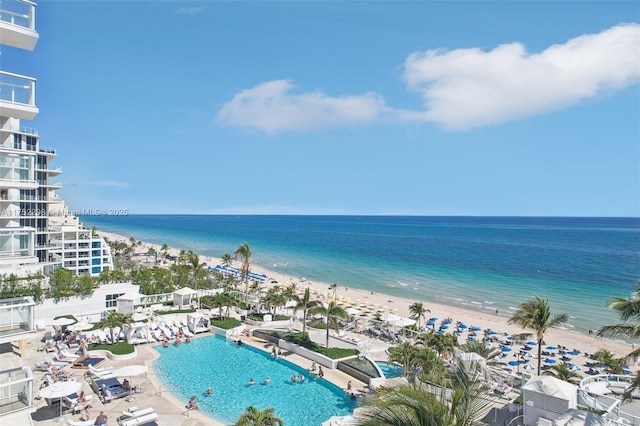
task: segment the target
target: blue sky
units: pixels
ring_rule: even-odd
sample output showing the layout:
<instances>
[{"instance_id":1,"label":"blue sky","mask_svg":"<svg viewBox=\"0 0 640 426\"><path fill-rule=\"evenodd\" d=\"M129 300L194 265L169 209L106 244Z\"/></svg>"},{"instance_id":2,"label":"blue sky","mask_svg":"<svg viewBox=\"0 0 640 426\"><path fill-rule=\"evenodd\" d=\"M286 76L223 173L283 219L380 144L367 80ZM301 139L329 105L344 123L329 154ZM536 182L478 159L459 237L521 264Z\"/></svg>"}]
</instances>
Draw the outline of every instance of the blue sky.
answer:
<instances>
[{"instance_id":1,"label":"blue sky","mask_svg":"<svg viewBox=\"0 0 640 426\"><path fill-rule=\"evenodd\" d=\"M40 39L34 53L2 47L2 69L36 77L39 115L29 126L39 128L41 145L57 148L63 186L61 193L71 209L124 208L133 213L336 214L615 216L640 216L640 2L337 2L41 1L36 10Z\"/></svg>"}]
</instances>

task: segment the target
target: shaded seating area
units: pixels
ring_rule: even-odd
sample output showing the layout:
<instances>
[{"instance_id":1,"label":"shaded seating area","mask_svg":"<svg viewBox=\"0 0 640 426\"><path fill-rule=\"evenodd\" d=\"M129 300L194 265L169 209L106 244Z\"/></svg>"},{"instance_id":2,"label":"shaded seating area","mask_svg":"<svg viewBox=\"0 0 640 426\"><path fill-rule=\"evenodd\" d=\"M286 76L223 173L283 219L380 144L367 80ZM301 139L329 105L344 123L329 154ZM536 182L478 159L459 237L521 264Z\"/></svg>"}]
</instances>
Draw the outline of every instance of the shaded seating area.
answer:
<instances>
[{"instance_id":1,"label":"shaded seating area","mask_svg":"<svg viewBox=\"0 0 640 426\"><path fill-rule=\"evenodd\" d=\"M100 396L103 403L106 403L129 395L134 391L131 389L125 389L116 377L91 381L91 386L95 393Z\"/></svg>"}]
</instances>

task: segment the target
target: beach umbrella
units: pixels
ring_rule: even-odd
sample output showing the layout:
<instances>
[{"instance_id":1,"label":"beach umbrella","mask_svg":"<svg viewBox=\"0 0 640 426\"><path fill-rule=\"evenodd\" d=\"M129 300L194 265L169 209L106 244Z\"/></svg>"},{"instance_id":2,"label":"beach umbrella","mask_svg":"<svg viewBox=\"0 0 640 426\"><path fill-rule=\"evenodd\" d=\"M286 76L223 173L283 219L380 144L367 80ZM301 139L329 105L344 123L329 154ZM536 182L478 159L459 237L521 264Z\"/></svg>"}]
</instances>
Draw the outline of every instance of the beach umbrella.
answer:
<instances>
[{"instance_id":1,"label":"beach umbrella","mask_svg":"<svg viewBox=\"0 0 640 426\"><path fill-rule=\"evenodd\" d=\"M348 416L333 416L326 421L322 423L322 426L355 426L357 423L355 417L350 415Z\"/></svg>"},{"instance_id":2,"label":"beach umbrella","mask_svg":"<svg viewBox=\"0 0 640 426\"><path fill-rule=\"evenodd\" d=\"M356 315L360 313L360 310L353 308L348 308L346 311L348 315Z\"/></svg>"},{"instance_id":3,"label":"beach umbrella","mask_svg":"<svg viewBox=\"0 0 640 426\"><path fill-rule=\"evenodd\" d=\"M555 364L557 361L555 359L551 358L546 358L545 361L545 363L550 364Z\"/></svg>"},{"instance_id":4,"label":"beach umbrella","mask_svg":"<svg viewBox=\"0 0 640 426\"><path fill-rule=\"evenodd\" d=\"M535 370L536 367L532 366L534 365L528 364L523 367L526 370L531 370L529 371Z\"/></svg>"},{"instance_id":5,"label":"beach umbrella","mask_svg":"<svg viewBox=\"0 0 640 426\"><path fill-rule=\"evenodd\" d=\"M459 327L458 328L462 329L466 329L469 327L465 324L461 324L457 326Z\"/></svg>"},{"instance_id":6,"label":"beach umbrella","mask_svg":"<svg viewBox=\"0 0 640 426\"><path fill-rule=\"evenodd\" d=\"M69 328L73 331L80 331L87 330L93 328L94 325L89 323L83 322L81 323L77 323L70 327Z\"/></svg>"},{"instance_id":7,"label":"beach umbrella","mask_svg":"<svg viewBox=\"0 0 640 426\"><path fill-rule=\"evenodd\" d=\"M404 327L408 326L413 325L417 322L416 321L410 318L400 318L400 319L393 321L392 322L393 325L399 327Z\"/></svg>"},{"instance_id":8,"label":"beach umbrella","mask_svg":"<svg viewBox=\"0 0 640 426\"><path fill-rule=\"evenodd\" d=\"M62 317L64 318L59 318L51 321L50 324L50 325L55 326L65 326L74 323L75 321L69 318Z\"/></svg>"},{"instance_id":9,"label":"beach umbrella","mask_svg":"<svg viewBox=\"0 0 640 426\"><path fill-rule=\"evenodd\" d=\"M502 351L505 352L509 352L513 349L511 347L507 346L502 346Z\"/></svg>"},{"instance_id":10,"label":"beach umbrella","mask_svg":"<svg viewBox=\"0 0 640 426\"><path fill-rule=\"evenodd\" d=\"M481 328L476 326L472 327L471 330L475 332L480 331L481 331Z\"/></svg>"},{"instance_id":11,"label":"beach umbrella","mask_svg":"<svg viewBox=\"0 0 640 426\"><path fill-rule=\"evenodd\" d=\"M547 346L546 349L549 350L555 350L558 348L555 346Z\"/></svg>"},{"instance_id":12,"label":"beach umbrella","mask_svg":"<svg viewBox=\"0 0 640 426\"><path fill-rule=\"evenodd\" d=\"M51 399L55 399L64 397L78 392L82 388L82 383L70 380L68 381L56 382L44 388L40 389L38 395L40 398ZM60 410L60 417L62 417L62 409L63 405L61 400L59 404Z\"/></svg>"},{"instance_id":13,"label":"beach umbrella","mask_svg":"<svg viewBox=\"0 0 640 426\"><path fill-rule=\"evenodd\" d=\"M537 342L533 341L529 341L525 343L529 346L536 346L537 344Z\"/></svg>"},{"instance_id":14,"label":"beach umbrella","mask_svg":"<svg viewBox=\"0 0 640 426\"><path fill-rule=\"evenodd\" d=\"M149 368L145 365L129 365L113 370L112 374L118 377L127 377L131 378L133 376L137 376L141 374L146 374Z\"/></svg>"},{"instance_id":15,"label":"beach umbrella","mask_svg":"<svg viewBox=\"0 0 640 426\"><path fill-rule=\"evenodd\" d=\"M515 360L514 361L510 361L507 363L511 366L516 366L520 365L520 362Z\"/></svg>"}]
</instances>

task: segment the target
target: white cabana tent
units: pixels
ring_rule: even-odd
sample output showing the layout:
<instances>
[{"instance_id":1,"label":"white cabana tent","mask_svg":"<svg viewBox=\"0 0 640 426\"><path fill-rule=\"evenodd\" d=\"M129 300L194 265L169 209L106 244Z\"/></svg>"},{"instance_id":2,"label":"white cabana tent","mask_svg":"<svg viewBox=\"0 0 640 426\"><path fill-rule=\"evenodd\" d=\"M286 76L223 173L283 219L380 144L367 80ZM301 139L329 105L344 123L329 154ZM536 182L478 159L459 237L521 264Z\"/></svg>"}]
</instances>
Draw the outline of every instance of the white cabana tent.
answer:
<instances>
[{"instance_id":1,"label":"white cabana tent","mask_svg":"<svg viewBox=\"0 0 640 426\"><path fill-rule=\"evenodd\" d=\"M205 332L209 330L210 323L208 318L202 314L198 313L187 314L187 326L190 331L195 334Z\"/></svg>"},{"instance_id":2,"label":"white cabana tent","mask_svg":"<svg viewBox=\"0 0 640 426\"><path fill-rule=\"evenodd\" d=\"M151 334L148 323L137 322L127 325L124 332L126 341L130 343L135 345L137 344L153 342L154 340Z\"/></svg>"},{"instance_id":3,"label":"white cabana tent","mask_svg":"<svg viewBox=\"0 0 640 426\"><path fill-rule=\"evenodd\" d=\"M197 299L197 292L189 287L184 287L173 292L173 306L178 306L180 309L189 308L191 304L191 301Z\"/></svg>"},{"instance_id":4,"label":"white cabana tent","mask_svg":"<svg viewBox=\"0 0 640 426\"><path fill-rule=\"evenodd\" d=\"M146 296L138 293L128 293L122 295L117 298L117 312L125 314L133 314L135 310L135 305L141 304L141 299Z\"/></svg>"},{"instance_id":5,"label":"white cabana tent","mask_svg":"<svg viewBox=\"0 0 640 426\"><path fill-rule=\"evenodd\" d=\"M535 424L540 419L545 419L552 422L570 409L577 409L577 386L550 376L533 376L522 388L524 412L524 424L531 425Z\"/></svg>"}]
</instances>

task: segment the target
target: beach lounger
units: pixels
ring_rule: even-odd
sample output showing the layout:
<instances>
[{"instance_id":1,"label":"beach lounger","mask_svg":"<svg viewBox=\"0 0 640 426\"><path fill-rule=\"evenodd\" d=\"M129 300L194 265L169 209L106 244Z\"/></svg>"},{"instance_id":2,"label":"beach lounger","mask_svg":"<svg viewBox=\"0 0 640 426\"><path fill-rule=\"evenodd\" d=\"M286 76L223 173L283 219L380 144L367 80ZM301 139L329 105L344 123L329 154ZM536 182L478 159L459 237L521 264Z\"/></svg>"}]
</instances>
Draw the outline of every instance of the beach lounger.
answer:
<instances>
[{"instance_id":1,"label":"beach lounger","mask_svg":"<svg viewBox=\"0 0 640 426\"><path fill-rule=\"evenodd\" d=\"M57 361L53 359L50 357L46 357L41 361L35 364L36 369L40 370L41 371L47 371L51 366L55 366L59 368L63 367L69 364L69 362L63 361Z\"/></svg>"},{"instance_id":2,"label":"beach lounger","mask_svg":"<svg viewBox=\"0 0 640 426\"><path fill-rule=\"evenodd\" d=\"M148 407L148 408L132 410L131 409L127 410L121 410L122 416L120 420L126 420L132 418L141 417L150 414L154 413L154 408L152 407Z\"/></svg>"},{"instance_id":3,"label":"beach lounger","mask_svg":"<svg viewBox=\"0 0 640 426\"><path fill-rule=\"evenodd\" d=\"M154 412L149 414L142 416L124 420L119 423L122 426L129 426L142 425L156 421L158 418L158 414Z\"/></svg>"},{"instance_id":4,"label":"beach lounger","mask_svg":"<svg viewBox=\"0 0 640 426\"><path fill-rule=\"evenodd\" d=\"M71 426L94 426L95 422L95 419L91 420L81 421L76 421L72 419L68 419L68 425Z\"/></svg>"}]
</instances>

